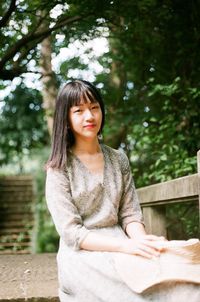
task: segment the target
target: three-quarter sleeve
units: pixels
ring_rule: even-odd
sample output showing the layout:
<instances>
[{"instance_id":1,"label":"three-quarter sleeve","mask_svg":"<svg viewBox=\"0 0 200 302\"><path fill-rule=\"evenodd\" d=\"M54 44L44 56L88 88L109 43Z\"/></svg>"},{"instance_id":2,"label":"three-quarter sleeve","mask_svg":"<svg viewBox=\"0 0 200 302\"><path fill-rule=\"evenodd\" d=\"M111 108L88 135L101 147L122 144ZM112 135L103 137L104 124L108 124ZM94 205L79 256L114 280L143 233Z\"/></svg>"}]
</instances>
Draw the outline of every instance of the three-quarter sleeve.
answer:
<instances>
[{"instance_id":1,"label":"three-quarter sleeve","mask_svg":"<svg viewBox=\"0 0 200 302\"><path fill-rule=\"evenodd\" d=\"M132 175L128 158L124 152L120 152L121 169L123 178L123 192L122 197L120 203L119 216L118 214L119 219L119 223L120 223L124 231L126 230L126 227L129 223L134 222L139 222L144 224L143 216L136 191Z\"/></svg>"},{"instance_id":2,"label":"three-quarter sleeve","mask_svg":"<svg viewBox=\"0 0 200 302\"><path fill-rule=\"evenodd\" d=\"M45 192L47 204L49 210L55 225L57 231L60 236L67 246L71 247L75 250L79 250L81 243L87 235L89 231L88 229L84 227L81 216L80 216L76 207L73 203L73 200L70 191L70 186L68 178L66 172L48 168L47 172L46 181L46 188Z\"/></svg>"}]
</instances>

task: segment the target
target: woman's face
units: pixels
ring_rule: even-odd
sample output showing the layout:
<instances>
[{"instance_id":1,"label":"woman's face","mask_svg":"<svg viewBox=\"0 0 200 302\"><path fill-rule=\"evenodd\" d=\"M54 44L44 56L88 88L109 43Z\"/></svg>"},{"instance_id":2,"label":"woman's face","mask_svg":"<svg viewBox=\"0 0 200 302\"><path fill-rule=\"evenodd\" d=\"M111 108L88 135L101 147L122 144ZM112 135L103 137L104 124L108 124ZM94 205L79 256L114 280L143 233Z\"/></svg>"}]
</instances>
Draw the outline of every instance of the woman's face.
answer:
<instances>
[{"instance_id":1,"label":"woman's face","mask_svg":"<svg viewBox=\"0 0 200 302\"><path fill-rule=\"evenodd\" d=\"M93 139L98 136L97 135L101 127L102 121L102 112L100 106L98 102L92 103L89 100L87 103L81 102L79 105L71 107L69 113L69 120L70 128L74 136L76 142L79 139Z\"/></svg>"}]
</instances>

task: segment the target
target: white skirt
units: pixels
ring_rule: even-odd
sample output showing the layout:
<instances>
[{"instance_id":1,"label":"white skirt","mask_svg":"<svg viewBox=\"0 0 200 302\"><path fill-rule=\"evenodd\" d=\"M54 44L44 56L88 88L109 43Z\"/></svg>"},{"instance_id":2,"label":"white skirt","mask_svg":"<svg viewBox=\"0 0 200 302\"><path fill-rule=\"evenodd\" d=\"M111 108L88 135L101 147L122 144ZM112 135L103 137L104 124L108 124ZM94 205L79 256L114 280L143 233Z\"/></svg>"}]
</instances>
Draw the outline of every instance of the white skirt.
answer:
<instances>
[{"instance_id":1,"label":"white skirt","mask_svg":"<svg viewBox=\"0 0 200 302\"><path fill-rule=\"evenodd\" d=\"M60 240L60 245L57 257L59 286L59 297L61 302L151 302L175 302L179 301L184 302L200 302L200 286L194 284L173 282L160 284L152 287L141 294L138 294L132 291L123 281L117 273L114 263L114 257L115 253L109 252L96 252L80 250L78 251L74 251L68 248L62 240ZM117 226L117 227L102 229L98 231L117 237L124 237L125 235L121 228Z\"/></svg>"}]
</instances>

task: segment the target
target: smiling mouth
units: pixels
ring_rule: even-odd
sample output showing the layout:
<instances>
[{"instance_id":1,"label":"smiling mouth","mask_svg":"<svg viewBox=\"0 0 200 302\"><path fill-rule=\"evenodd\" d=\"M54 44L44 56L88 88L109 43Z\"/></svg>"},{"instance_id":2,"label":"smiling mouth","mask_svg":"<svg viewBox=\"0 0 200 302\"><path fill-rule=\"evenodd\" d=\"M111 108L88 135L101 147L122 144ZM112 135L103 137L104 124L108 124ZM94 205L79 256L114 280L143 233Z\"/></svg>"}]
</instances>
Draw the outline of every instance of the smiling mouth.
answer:
<instances>
[{"instance_id":1,"label":"smiling mouth","mask_svg":"<svg viewBox=\"0 0 200 302\"><path fill-rule=\"evenodd\" d=\"M84 128L91 129L97 126L94 124L90 124L85 126L84 127Z\"/></svg>"}]
</instances>

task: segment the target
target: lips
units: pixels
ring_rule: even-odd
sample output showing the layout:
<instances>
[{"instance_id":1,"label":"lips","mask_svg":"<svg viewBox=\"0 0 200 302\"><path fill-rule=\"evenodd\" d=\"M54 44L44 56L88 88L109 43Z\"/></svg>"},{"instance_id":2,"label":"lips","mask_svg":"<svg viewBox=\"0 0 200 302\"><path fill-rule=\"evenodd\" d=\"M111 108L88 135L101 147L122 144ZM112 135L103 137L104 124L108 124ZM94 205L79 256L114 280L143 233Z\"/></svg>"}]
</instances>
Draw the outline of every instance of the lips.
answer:
<instances>
[{"instance_id":1,"label":"lips","mask_svg":"<svg viewBox=\"0 0 200 302\"><path fill-rule=\"evenodd\" d=\"M83 127L87 129L92 129L96 127L96 125L94 124L88 124Z\"/></svg>"}]
</instances>

